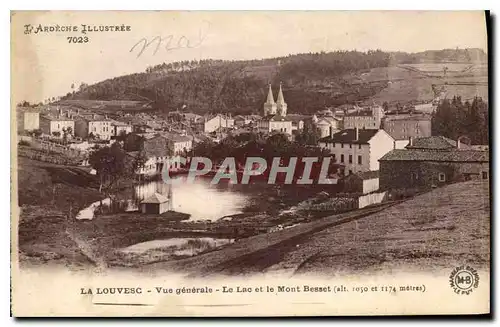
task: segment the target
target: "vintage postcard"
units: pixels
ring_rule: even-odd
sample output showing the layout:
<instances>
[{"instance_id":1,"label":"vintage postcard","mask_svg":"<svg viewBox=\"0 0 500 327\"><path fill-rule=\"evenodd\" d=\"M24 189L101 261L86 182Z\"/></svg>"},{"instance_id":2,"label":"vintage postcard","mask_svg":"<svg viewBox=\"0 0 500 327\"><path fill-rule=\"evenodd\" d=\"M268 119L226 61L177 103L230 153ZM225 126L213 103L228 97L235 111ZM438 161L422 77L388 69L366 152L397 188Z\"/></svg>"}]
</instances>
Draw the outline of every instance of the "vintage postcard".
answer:
<instances>
[{"instance_id":1,"label":"vintage postcard","mask_svg":"<svg viewBox=\"0 0 500 327\"><path fill-rule=\"evenodd\" d=\"M12 315L18 317L105 317L109 316L216 317L490 314L490 180L488 54L489 12L475 11L11 11L11 104L12 166L11 243Z\"/></svg>"}]
</instances>

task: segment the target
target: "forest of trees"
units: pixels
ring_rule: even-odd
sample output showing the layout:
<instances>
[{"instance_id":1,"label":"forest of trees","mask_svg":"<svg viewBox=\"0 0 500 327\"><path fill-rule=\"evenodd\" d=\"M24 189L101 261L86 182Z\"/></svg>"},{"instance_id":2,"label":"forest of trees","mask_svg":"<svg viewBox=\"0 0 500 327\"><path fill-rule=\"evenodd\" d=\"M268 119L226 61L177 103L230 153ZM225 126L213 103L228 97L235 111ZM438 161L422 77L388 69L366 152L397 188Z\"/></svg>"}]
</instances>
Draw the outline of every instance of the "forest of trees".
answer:
<instances>
[{"instance_id":1,"label":"forest of trees","mask_svg":"<svg viewBox=\"0 0 500 327\"><path fill-rule=\"evenodd\" d=\"M338 105L343 103L350 94L352 100L371 96L381 89L373 86L352 86L342 84L341 75L375 67L386 67L391 60L388 53L378 50L369 52L344 51L301 54L269 59L240 61L207 60L178 62L148 67L144 73L138 73L114 78L92 85L88 85L71 94L67 94L63 99L113 100L115 99L132 100L150 99L154 108L170 111L185 105L193 112L211 112L255 113L259 110L267 89L267 84L271 82L276 89L279 82L283 81L288 104L292 108L302 108L306 102L311 110L322 108L326 105ZM317 91L325 85L331 89L331 84L336 86L329 93L321 94ZM342 94L337 98L333 93Z\"/></svg>"},{"instance_id":2,"label":"forest of trees","mask_svg":"<svg viewBox=\"0 0 500 327\"><path fill-rule=\"evenodd\" d=\"M62 99L117 100L145 100L152 103L153 109L164 111L173 111L186 105L189 111L202 114L209 112L231 112L235 114L244 114L259 113L267 91L267 86L270 82L275 89L283 82L285 97L291 112L304 113L311 113L329 106L336 106L348 103L354 103L368 99L387 87L387 81L354 84L346 82L344 75L363 72L373 68L384 67L401 63L418 63L434 58L438 61L455 60L485 60L487 54L477 49L457 49L453 50L428 51L420 53L388 52L373 50L365 52L355 51L340 51L298 54L275 58L237 61L213 60L209 59L198 61L194 60L160 64L148 68L143 72L109 79L93 85L83 85Z\"/></svg>"},{"instance_id":3,"label":"forest of trees","mask_svg":"<svg viewBox=\"0 0 500 327\"><path fill-rule=\"evenodd\" d=\"M468 137L472 144L489 144L489 121L488 104L480 98L475 98L471 101L464 101L457 96L450 100L446 99L438 106L432 118L432 134L444 136L449 138L455 140L462 136Z\"/></svg>"}]
</instances>

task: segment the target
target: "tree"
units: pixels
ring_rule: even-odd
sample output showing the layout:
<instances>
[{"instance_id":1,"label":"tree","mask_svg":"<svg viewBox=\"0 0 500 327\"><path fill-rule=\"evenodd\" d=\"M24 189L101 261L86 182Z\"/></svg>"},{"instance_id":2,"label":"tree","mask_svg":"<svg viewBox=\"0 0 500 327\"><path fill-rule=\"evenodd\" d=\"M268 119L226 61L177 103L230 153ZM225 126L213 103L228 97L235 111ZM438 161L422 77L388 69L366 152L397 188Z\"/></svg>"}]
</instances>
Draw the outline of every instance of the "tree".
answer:
<instances>
[{"instance_id":1,"label":"tree","mask_svg":"<svg viewBox=\"0 0 500 327\"><path fill-rule=\"evenodd\" d=\"M36 129L32 131L33 136L36 137L40 137L43 133L41 129Z\"/></svg>"},{"instance_id":2,"label":"tree","mask_svg":"<svg viewBox=\"0 0 500 327\"><path fill-rule=\"evenodd\" d=\"M317 145L318 141L319 140L321 135L321 132L315 125L307 123L309 124L305 124L303 129L296 137L296 142L302 145Z\"/></svg>"},{"instance_id":3,"label":"tree","mask_svg":"<svg viewBox=\"0 0 500 327\"><path fill-rule=\"evenodd\" d=\"M94 152L90 155L89 162L94 169L96 169L99 180L99 192L104 192L109 195L114 188L118 185L119 181L128 176L130 173L127 168L126 162L126 153L118 143L115 143L109 147L104 147Z\"/></svg>"}]
</instances>

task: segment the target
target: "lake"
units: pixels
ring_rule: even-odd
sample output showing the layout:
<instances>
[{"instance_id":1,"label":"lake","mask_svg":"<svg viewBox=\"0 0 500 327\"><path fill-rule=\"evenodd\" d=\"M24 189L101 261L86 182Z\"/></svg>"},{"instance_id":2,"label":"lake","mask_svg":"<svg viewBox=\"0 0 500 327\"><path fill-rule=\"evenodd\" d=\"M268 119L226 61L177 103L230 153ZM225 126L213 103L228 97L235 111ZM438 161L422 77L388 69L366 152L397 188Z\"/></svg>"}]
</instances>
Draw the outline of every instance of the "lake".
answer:
<instances>
[{"instance_id":1,"label":"lake","mask_svg":"<svg viewBox=\"0 0 500 327\"><path fill-rule=\"evenodd\" d=\"M147 182L122 192L117 196L121 200L125 200L129 201L128 210L137 210L140 202L152 195L156 192L167 197L170 193L172 197L172 210L192 215L188 221L212 220L214 221L227 216L242 213L245 207L251 203L251 200L258 196L259 192L262 188L270 188L268 184L260 185L240 185L228 183L210 184L211 178L198 178L194 182L190 183L185 182L171 185L166 183L161 180ZM172 179L181 178L178 175ZM171 194L169 189L172 188Z\"/></svg>"}]
</instances>

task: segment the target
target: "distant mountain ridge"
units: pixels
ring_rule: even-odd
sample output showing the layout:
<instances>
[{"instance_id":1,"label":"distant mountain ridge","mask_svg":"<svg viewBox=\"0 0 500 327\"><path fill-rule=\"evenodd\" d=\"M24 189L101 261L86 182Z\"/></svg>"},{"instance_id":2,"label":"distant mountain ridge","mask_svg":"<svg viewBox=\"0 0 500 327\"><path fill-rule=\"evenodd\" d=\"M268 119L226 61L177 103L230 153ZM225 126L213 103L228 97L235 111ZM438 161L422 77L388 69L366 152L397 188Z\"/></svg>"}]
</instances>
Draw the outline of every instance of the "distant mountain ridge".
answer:
<instances>
[{"instance_id":1,"label":"distant mountain ridge","mask_svg":"<svg viewBox=\"0 0 500 327\"><path fill-rule=\"evenodd\" d=\"M248 113L260 113L266 96L267 86L270 82L277 93L279 82L283 82L283 90L290 113L310 113L326 107L358 102L367 100L380 92L388 86L388 80L381 80L352 84L346 76L367 72L374 68L391 67L400 64L413 64L433 62L463 62L468 63L487 62L487 55L482 49L444 49L426 51L417 53L389 52L374 50L365 52L353 51L343 51L297 54L268 59L236 61L216 60L186 61L162 64L147 68L145 72L117 77L90 85L82 84L79 90L73 94L69 93L61 99L94 100L138 100L151 102L153 108L162 111L173 111L183 107L190 111L200 113L215 112Z\"/></svg>"}]
</instances>

